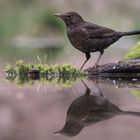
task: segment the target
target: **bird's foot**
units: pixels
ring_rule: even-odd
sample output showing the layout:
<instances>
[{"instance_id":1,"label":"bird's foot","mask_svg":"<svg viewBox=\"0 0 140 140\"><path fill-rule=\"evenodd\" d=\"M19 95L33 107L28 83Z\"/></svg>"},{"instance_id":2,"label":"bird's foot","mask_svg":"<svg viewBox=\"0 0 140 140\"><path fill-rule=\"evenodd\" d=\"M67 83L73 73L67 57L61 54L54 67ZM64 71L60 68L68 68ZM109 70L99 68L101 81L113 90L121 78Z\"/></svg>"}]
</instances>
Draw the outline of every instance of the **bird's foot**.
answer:
<instances>
[{"instance_id":1,"label":"bird's foot","mask_svg":"<svg viewBox=\"0 0 140 140\"><path fill-rule=\"evenodd\" d=\"M96 69L100 66L96 64L92 67L92 69Z\"/></svg>"},{"instance_id":2,"label":"bird's foot","mask_svg":"<svg viewBox=\"0 0 140 140\"><path fill-rule=\"evenodd\" d=\"M90 71L94 69L98 69L99 65L95 65L92 67L90 67L84 70L85 71Z\"/></svg>"},{"instance_id":3,"label":"bird's foot","mask_svg":"<svg viewBox=\"0 0 140 140\"><path fill-rule=\"evenodd\" d=\"M83 66L82 67L81 65L80 70L83 70Z\"/></svg>"},{"instance_id":4,"label":"bird's foot","mask_svg":"<svg viewBox=\"0 0 140 140\"><path fill-rule=\"evenodd\" d=\"M94 68L90 67L86 69L83 70L86 71L90 71Z\"/></svg>"},{"instance_id":5,"label":"bird's foot","mask_svg":"<svg viewBox=\"0 0 140 140\"><path fill-rule=\"evenodd\" d=\"M84 69L84 71L88 71L89 72L93 70L97 70L98 71L99 64L98 66L97 64L92 67L90 67L86 69Z\"/></svg>"}]
</instances>

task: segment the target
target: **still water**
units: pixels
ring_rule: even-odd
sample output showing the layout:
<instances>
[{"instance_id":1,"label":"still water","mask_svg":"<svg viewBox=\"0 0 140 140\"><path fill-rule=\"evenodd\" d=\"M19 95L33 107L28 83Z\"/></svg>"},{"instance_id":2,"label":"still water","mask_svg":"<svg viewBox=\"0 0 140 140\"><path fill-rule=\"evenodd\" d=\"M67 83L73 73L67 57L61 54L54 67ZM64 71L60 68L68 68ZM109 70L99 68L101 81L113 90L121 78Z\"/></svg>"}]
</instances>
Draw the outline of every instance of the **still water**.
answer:
<instances>
[{"instance_id":1,"label":"still water","mask_svg":"<svg viewBox=\"0 0 140 140\"><path fill-rule=\"evenodd\" d=\"M69 139L76 140L88 140L92 139L101 140L125 140L123 139L132 140L140 140L140 135L139 131L140 127L140 79L130 78L132 79L108 79L96 77L92 77L83 79L77 79L76 81L72 81L69 85L69 81L62 82L58 82L58 80L54 80L54 82L48 82L44 83L37 81L32 81L29 83L21 86L18 81L10 82L5 79L5 74L3 71L3 66L1 66L0 70L1 72L0 87L0 140L65 140Z\"/></svg>"}]
</instances>

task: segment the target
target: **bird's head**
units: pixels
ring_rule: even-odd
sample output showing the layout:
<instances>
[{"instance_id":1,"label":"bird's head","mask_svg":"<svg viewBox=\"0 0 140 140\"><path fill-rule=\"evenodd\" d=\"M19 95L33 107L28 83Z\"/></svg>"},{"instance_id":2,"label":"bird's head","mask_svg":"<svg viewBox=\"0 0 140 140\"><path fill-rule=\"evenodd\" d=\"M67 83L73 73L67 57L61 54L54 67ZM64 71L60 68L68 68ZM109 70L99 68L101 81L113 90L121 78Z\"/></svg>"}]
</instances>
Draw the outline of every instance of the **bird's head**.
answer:
<instances>
[{"instance_id":1,"label":"bird's head","mask_svg":"<svg viewBox=\"0 0 140 140\"><path fill-rule=\"evenodd\" d=\"M56 132L53 133L56 134L61 134L66 136L70 136L70 137L78 135L83 128L84 128L84 124L81 124L81 122L78 122L74 120L68 119L70 120L67 120L63 128L60 130Z\"/></svg>"},{"instance_id":2,"label":"bird's head","mask_svg":"<svg viewBox=\"0 0 140 140\"><path fill-rule=\"evenodd\" d=\"M62 13L58 13L53 15L56 16L60 18L65 22L66 26L69 26L67 27L78 25L84 21L81 16L77 13L72 11L73 12Z\"/></svg>"}]
</instances>

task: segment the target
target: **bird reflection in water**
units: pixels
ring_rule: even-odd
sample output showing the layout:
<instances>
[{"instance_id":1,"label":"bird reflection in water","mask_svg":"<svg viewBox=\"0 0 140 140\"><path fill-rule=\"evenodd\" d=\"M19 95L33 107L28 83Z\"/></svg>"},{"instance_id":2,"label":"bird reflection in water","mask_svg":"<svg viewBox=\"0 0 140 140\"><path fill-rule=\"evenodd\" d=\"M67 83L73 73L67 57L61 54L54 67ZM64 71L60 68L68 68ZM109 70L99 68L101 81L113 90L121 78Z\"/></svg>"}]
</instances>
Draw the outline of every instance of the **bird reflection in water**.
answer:
<instances>
[{"instance_id":1,"label":"bird reflection in water","mask_svg":"<svg viewBox=\"0 0 140 140\"><path fill-rule=\"evenodd\" d=\"M55 134L62 134L68 136L75 136L80 133L80 132L83 128L92 124L98 123L98 122L106 120L111 118L115 116L116 115L128 115L139 116L140 118L140 112L123 111L106 99L103 95L101 91L98 86L97 84L97 86L99 90L100 96L90 95L90 90L83 80L83 84L85 85L86 89L85 94L79 97L72 102L69 107L67 113L66 122L63 128L59 131L55 132Z\"/></svg>"}]
</instances>

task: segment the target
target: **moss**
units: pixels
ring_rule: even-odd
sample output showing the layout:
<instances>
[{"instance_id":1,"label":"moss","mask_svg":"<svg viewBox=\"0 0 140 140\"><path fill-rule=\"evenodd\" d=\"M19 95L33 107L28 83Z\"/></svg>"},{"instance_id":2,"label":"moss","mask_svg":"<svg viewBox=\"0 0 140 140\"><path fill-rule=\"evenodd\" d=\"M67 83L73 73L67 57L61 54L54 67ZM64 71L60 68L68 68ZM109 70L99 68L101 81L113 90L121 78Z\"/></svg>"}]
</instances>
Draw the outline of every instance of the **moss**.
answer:
<instances>
[{"instance_id":1,"label":"moss","mask_svg":"<svg viewBox=\"0 0 140 140\"><path fill-rule=\"evenodd\" d=\"M25 65L23 61L21 60L20 60L16 62L16 65L15 70L18 75L22 76L23 75L27 75L30 69L31 69L33 68L29 66L31 65Z\"/></svg>"},{"instance_id":2,"label":"moss","mask_svg":"<svg viewBox=\"0 0 140 140\"><path fill-rule=\"evenodd\" d=\"M12 74L12 75L16 74L16 69L10 65L8 64L7 64L4 70L7 74Z\"/></svg>"},{"instance_id":3,"label":"moss","mask_svg":"<svg viewBox=\"0 0 140 140\"><path fill-rule=\"evenodd\" d=\"M140 57L140 41L135 45L134 45L130 51L126 54L125 59L139 59Z\"/></svg>"},{"instance_id":4,"label":"moss","mask_svg":"<svg viewBox=\"0 0 140 140\"><path fill-rule=\"evenodd\" d=\"M17 61L15 66L6 65L8 66L6 66L4 71L8 74L7 75L6 79L11 82L15 82L19 85L23 85L26 83L32 83L32 80L39 80L39 82L49 82L58 83L66 86L70 85L74 82L75 82L77 78L82 78L87 76L87 73L81 70L77 69L71 65L70 64L58 65L59 64L54 65L50 65L50 66L46 64L29 64L31 63L25 64L22 60L18 60L20 61Z\"/></svg>"},{"instance_id":5,"label":"moss","mask_svg":"<svg viewBox=\"0 0 140 140\"><path fill-rule=\"evenodd\" d=\"M38 79L32 79L27 76L19 76L13 77L7 76L5 79L6 82L9 83L14 83L12 82L17 83L15 84L21 87L27 85L33 85L35 83L44 83L42 84L46 83L47 85L47 83L55 85L56 84L58 84L64 87L70 87L77 81L78 77L72 76L64 76L60 77L48 76L44 77L46 76L42 76ZM82 78L84 78L83 76Z\"/></svg>"}]
</instances>

